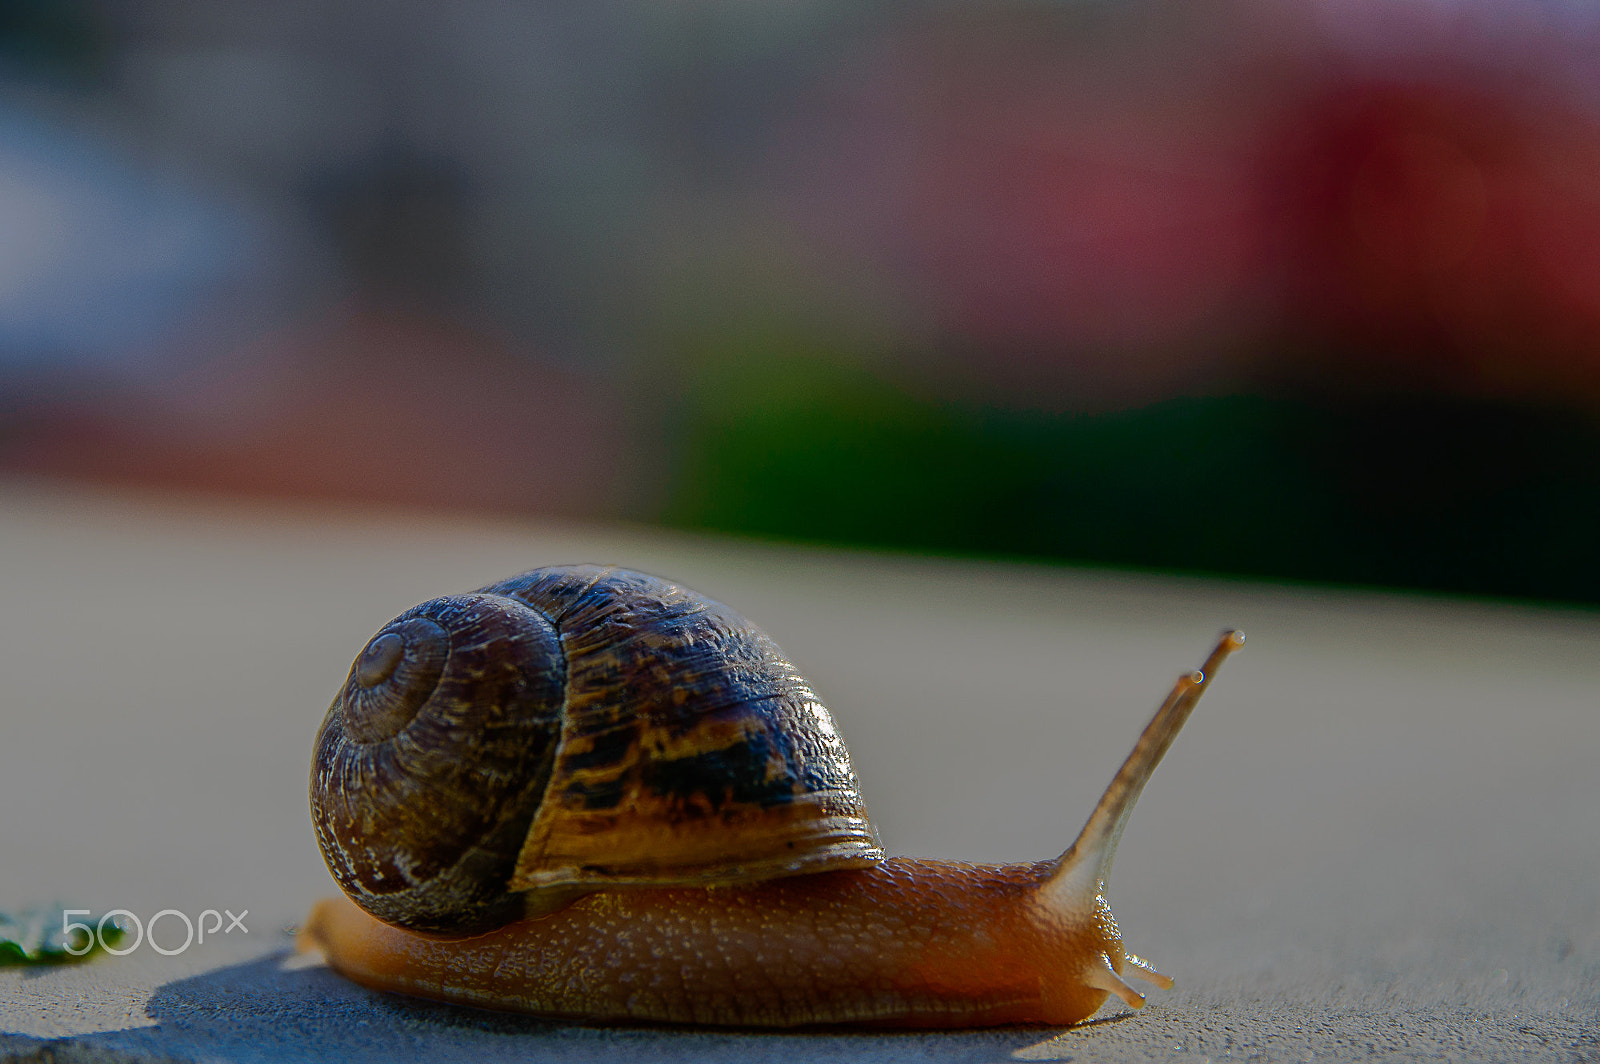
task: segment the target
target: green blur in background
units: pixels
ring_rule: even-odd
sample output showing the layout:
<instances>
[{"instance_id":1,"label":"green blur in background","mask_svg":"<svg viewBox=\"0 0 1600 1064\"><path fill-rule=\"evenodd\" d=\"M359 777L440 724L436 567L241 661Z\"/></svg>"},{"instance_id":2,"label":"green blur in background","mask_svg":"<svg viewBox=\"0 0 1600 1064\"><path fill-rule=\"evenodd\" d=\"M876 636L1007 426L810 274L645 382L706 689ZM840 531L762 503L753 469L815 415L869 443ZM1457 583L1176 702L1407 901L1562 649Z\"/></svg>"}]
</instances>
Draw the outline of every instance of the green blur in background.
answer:
<instances>
[{"instance_id":1,"label":"green blur in background","mask_svg":"<svg viewBox=\"0 0 1600 1064\"><path fill-rule=\"evenodd\" d=\"M1243 395L1172 399L1132 410L1093 414L1018 413L927 399L841 360L775 355L704 364L685 413L678 467L662 518L679 527L880 548L1067 561L1077 563L1581 602L1600 602L1600 426L1588 415L1500 403L1411 396L1336 402Z\"/></svg>"}]
</instances>

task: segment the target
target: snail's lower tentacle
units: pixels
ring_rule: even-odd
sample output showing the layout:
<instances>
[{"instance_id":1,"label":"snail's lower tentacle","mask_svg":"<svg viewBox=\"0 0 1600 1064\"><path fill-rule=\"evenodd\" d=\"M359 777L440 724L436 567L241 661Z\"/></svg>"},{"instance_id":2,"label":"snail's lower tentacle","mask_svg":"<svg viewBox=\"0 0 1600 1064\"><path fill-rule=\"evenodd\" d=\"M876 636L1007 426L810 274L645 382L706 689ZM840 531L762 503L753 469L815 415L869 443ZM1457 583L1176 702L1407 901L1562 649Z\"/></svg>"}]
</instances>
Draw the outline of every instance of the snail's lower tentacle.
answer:
<instances>
[{"instance_id":1,"label":"snail's lower tentacle","mask_svg":"<svg viewBox=\"0 0 1600 1064\"><path fill-rule=\"evenodd\" d=\"M1146 959L1134 954L1126 953L1125 957L1129 975L1164 989L1171 989L1175 984L1174 979L1158 970Z\"/></svg>"}]
</instances>

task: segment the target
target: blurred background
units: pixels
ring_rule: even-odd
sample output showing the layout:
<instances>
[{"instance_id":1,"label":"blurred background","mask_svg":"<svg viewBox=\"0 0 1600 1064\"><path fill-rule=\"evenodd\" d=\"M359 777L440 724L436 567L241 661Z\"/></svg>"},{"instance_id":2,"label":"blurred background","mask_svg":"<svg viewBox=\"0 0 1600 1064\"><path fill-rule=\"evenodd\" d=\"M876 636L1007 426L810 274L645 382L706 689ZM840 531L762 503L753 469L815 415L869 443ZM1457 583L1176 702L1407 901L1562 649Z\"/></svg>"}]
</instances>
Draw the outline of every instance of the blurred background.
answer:
<instances>
[{"instance_id":1,"label":"blurred background","mask_svg":"<svg viewBox=\"0 0 1600 1064\"><path fill-rule=\"evenodd\" d=\"M0 473L280 497L373 501L454 512L561 515L850 545L1597 603L1600 592L1600 7L1556 0L1304 0L1282 5L1085 0L948 4L899 0L458 0L454 1L10 0L0 6Z\"/></svg>"}]
</instances>

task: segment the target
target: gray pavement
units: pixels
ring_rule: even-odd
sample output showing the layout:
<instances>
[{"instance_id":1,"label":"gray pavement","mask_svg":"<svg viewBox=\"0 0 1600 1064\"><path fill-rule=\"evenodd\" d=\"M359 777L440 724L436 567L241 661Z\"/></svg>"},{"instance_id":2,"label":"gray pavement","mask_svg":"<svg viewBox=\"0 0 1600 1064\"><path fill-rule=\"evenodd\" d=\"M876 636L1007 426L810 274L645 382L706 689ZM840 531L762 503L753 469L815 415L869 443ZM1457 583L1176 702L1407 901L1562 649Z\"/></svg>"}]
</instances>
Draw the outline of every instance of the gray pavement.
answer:
<instances>
[{"instance_id":1,"label":"gray pavement","mask_svg":"<svg viewBox=\"0 0 1600 1064\"><path fill-rule=\"evenodd\" d=\"M963 1060L1600 1060L1600 648L1600 614L1420 598L778 548L625 529L481 522L389 512L225 504L5 483L0 493L0 911L41 901L130 912L247 910L246 927L166 958L148 948L61 970L0 969L0 1059L47 1060ZM1053 855L1068 842L1174 674L1196 665L1220 627L1245 627L1251 642L1227 667L1148 788L1126 834L1108 895L1130 945L1179 979L1137 1014L1115 1005L1073 1031L1018 1029L939 1035L794 1035L576 1027L410 1001L364 991L291 954L286 931L331 884L318 858L304 804L311 736L352 657L375 628L411 604L545 563L612 560L671 576L737 607L772 633L835 710L885 842L893 852L993 861Z\"/></svg>"}]
</instances>

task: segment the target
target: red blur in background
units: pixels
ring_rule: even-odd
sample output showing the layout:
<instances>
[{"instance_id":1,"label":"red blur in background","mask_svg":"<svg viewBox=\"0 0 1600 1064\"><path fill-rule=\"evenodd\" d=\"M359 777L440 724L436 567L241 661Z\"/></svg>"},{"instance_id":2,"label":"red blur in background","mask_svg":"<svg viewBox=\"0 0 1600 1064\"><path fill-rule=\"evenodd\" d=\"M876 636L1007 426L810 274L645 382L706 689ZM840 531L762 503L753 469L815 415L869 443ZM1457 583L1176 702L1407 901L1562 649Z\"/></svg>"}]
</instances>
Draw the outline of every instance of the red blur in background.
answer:
<instances>
[{"instance_id":1,"label":"red blur in background","mask_svg":"<svg viewBox=\"0 0 1600 1064\"><path fill-rule=\"evenodd\" d=\"M1593 403L1600 358L1600 126L1583 78L1595 27L1556 25L1549 9L1479 2L1407 21L1393 40L1343 39L1306 11L1207 10L1207 34L1190 35L1199 14L1173 12L1146 37L1095 27L1090 39L1030 12L1007 19L969 20L892 37L848 79L791 154L823 173L805 195L827 237L884 263L928 317L972 355L971 372L1023 402L1131 403L1254 380L1342 390L1397 387Z\"/></svg>"}]
</instances>

